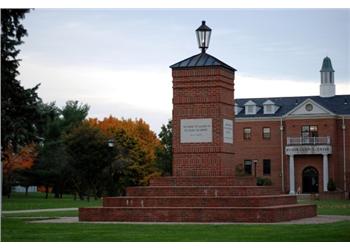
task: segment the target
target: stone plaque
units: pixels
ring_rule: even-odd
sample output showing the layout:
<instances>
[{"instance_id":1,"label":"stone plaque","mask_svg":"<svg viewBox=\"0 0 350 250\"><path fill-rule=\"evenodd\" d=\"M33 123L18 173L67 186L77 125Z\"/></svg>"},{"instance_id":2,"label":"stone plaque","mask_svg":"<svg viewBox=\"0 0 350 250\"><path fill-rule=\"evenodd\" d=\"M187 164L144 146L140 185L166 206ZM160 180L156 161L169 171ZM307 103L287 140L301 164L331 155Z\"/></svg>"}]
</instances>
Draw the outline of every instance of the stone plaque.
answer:
<instances>
[{"instance_id":1,"label":"stone plaque","mask_svg":"<svg viewBox=\"0 0 350 250\"><path fill-rule=\"evenodd\" d=\"M228 143L233 144L233 120L223 119L223 139L224 143Z\"/></svg>"},{"instance_id":2,"label":"stone plaque","mask_svg":"<svg viewBox=\"0 0 350 250\"><path fill-rule=\"evenodd\" d=\"M181 129L180 142L183 143L205 143L212 142L212 119L208 118L209 119L181 119Z\"/></svg>"}]
</instances>

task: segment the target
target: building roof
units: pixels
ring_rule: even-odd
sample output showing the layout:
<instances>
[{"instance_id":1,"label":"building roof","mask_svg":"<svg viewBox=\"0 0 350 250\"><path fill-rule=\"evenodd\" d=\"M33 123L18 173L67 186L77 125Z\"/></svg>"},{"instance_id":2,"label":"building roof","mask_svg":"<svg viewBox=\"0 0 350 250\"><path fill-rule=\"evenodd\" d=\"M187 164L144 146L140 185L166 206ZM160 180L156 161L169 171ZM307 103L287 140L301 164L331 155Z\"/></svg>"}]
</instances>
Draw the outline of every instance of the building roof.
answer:
<instances>
[{"instance_id":1,"label":"building roof","mask_svg":"<svg viewBox=\"0 0 350 250\"><path fill-rule=\"evenodd\" d=\"M324 72L334 72L334 68L333 70L332 65L330 58L329 57L325 57L323 61L321 70L319 71Z\"/></svg>"},{"instance_id":2,"label":"building roof","mask_svg":"<svg viewBox=\"0 0 350 250\"><path fill-rule=\"evenodd\" d=\"M308 96L286 97L282 97L260 98L255 98L235 99L236 104L243 109L236 115L237 118L256 117L280 117L285 115L303 102L308 99L312 100L326 109L335 114L340 115L350 115L350 95L337 95L335 96L326 98L318 96ZM255 114L251 115L245 114L245 104L250 100L256 103L256 105L262 107L265 102L269 100L275 103L280 108L273 114L264 114L263 109L261 109Z\"/></svg>"},{"instance_id":3,"label":"building roof","mask_svg":"<svg viewBox=\"0 0 350 250\"><path fill-rule=\"evenodd\" d=\"M170 66L173 69L182 68L201 67L220 66L224 67L232 71L236 71L236 69L230 66L216 58L206 53L202 53L198 54L183 60Z\"/></svg>"}]
</instances>

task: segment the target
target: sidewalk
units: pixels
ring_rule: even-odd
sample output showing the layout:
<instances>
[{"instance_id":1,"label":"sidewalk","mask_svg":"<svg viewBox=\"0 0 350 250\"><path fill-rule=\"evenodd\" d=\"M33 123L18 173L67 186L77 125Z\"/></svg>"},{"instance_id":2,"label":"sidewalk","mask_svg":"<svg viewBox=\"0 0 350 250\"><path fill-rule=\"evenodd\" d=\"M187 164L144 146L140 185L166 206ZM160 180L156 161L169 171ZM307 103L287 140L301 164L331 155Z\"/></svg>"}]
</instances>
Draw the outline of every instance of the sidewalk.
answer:
<instances>
[{"instance_id":1,"label":"sidewalk","mask_svg":"<svg viewBox=\"0 0 350 250\"><path fill-rule=\"evenodd\" d=\"M23 210L16 210L2 211L2 214L9 214L24 213L41 212L46 212L63 211L76 211L79 209L77 208L54 208L50 209L39 209Z\"/></svg>"}]
</instances>

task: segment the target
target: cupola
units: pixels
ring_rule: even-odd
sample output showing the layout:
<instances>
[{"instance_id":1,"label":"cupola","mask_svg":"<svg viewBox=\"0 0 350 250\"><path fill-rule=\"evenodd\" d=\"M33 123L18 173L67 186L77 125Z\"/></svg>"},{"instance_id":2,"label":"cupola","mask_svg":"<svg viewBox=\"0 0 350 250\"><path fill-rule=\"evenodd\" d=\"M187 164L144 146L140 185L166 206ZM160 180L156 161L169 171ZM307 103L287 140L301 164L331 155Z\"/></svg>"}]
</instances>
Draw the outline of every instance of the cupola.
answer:
<instances>
[{"instance_id":1,"label":"cupola","mask_svg":"<svg viewBox=\"0 0 350 250\"><path fill-rule=\"evenodd\" d=\"M330 97L335 96L335 92L334 75L334 70L332 66L331 60L329 57L325 57L323 61L321 70L320 71L321 75L320 94L321 97Z\"/></svg>"}]
</instances>

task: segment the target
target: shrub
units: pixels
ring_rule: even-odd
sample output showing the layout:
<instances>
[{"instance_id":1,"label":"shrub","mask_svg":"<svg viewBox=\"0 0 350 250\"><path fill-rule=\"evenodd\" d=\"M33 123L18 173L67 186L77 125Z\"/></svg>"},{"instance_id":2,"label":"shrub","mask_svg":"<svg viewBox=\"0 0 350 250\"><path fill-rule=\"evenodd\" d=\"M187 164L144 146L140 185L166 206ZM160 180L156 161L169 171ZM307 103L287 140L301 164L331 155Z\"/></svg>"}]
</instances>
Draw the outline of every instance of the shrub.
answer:
<instances>
[{"instance_id":1,"label":"shrub","mask_svg":"<svg viewBox=\"0 0 350 250\"><path fill-rule=\"evenodd\" d=\"M243 164L238 164L237 166L236 164L235 171L235 175L238 176L245 176L246 174L242 165Z\"/></svg>"},{"instance_id":2,"label":"shrub","mask_svg":"<svg viewBox=\"0 0 350 250\"><path fill-rule=\"evenodd\" d=\"M328 191L335 191L336 189L336 185L332 178L330 178L328 182L327 187Z\"/></svg>"},{"instance_id":3,"label":"shrub","mask_svg":"<svg viewBox=\"0 0 350 250\"><path fill-rule=\"evenodd\" d=\"M267 178L259 177L257 177L256 181L256 185L259 186L271 186L272 184L272 183L271 179Z\"/></svg>"}]
</instances>

